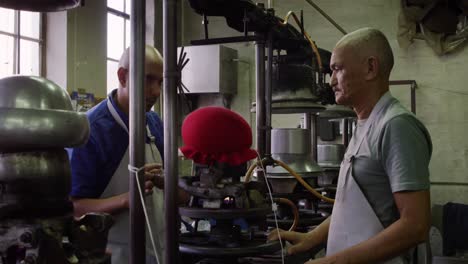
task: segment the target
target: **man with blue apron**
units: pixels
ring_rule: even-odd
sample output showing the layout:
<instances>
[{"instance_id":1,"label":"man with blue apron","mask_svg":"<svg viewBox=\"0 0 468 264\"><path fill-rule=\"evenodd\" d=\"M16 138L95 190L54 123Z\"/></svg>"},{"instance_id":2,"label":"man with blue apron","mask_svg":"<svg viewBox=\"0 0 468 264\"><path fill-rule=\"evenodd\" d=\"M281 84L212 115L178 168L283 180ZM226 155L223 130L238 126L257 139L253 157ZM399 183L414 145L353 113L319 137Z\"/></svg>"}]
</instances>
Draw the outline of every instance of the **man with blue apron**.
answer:
<instances>
[{"instance_id":1,"label":"man with blue apron","mask_svg":"<svg viewBox=\"0 0 468 264\"><path fill-rule=\"evenodd\" d=\"M309 261L308 264L331 263L384 263L393 264L416 263L414 248L427 238L430 224L429 172L428 167L432 149L431 139L425 127L413 114L408 111L390 94L388 81L393 64L393 54L387 39L380 31L368 27L348 34L341 39L334 48L330 64L333 74L330 81L337 103L352 107L356 113L358 118L356 129L345 154L340 169L335 200L331 217L307 234L283 231L270 233L269 239L278 239L278 235L294 244L287 250L291 254L306 251L327 241L326 257Z\"/></svg>"},{"instance_id":2,"label":"man with blue apron","mask_svg":"<svg viewBox=\"0 0 468 264\"><path fill-rule=\"evenodd\" d=\"M129 194L129 157L128 153L129 137L128 133L129 89L128 85L129 63L129 49L127 49L121 57L117 74L120 82L119 88L114 90L109 94L108 98L88 111L87 115L90 125L90 136L88 141L85 145L71 149L68 149L72 173L72 186L70 195L74 204L74 216L80 216L89 212L100 212L112 214L115 219L115 225L109 230L108 247L112 255L112 264L126 264L129 260ZM145 163L153 166L145 166L145 198L145 202L152 233L146 232L147 263L163 263L164 215L162 185L154 189L155 182L152 177L158 177L160 184L163 180L161 175L156 175L148 169L156 167L155 163L162 163L161 153L163 149L163 127L162 122L155 112L150 111L160 94L162 79L162 57L154 47L146 46L145 51L145 94L146 126ZM154 238L156 251L152 248L150 240L151 234ZM146 178L151 173L151 177Z\"/></svg>"}]
</instances>

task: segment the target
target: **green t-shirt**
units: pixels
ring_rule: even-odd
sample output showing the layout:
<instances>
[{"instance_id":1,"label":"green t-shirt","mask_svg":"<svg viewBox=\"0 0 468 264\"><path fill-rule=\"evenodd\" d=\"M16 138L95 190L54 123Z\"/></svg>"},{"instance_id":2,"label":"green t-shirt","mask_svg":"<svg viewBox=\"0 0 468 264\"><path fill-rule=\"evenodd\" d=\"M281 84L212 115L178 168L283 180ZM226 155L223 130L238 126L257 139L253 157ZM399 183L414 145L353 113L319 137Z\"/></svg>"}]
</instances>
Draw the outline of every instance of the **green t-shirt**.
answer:
<instances>
[{"instance_id":1,"label":"green t-shirt","mask_svg":"<svg viewBox=\"0 0 468 264\"><path fill-rule=\"evenodd\" d=\"M424 190L429 189L430 185L428 167L432 150L431 140L427 131L418 119L408 112L408 114L398 115L390 119L383 124L372 126L369 130L355 158L353 165L353 173L356 181L373 208L384 227L388 226L399 218L399 213L393 197L394 192ZM364 122L358 122L355 133L350 143L351 145L362 136Z\"/></svg>"}]
</instances>

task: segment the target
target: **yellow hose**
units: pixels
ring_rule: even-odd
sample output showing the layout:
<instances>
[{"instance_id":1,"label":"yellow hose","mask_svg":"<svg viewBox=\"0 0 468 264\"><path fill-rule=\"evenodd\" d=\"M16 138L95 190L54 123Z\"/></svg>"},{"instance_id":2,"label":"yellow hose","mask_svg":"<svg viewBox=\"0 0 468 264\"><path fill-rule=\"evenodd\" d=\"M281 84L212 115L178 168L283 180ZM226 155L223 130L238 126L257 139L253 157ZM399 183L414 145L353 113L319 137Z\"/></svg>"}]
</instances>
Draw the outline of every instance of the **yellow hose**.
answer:
<instances>
[{"instance_id":1,"label":"yellow hose","mask_svg":"<svg viewBox=\"0 0 468 264\"><path fill-rule=\"evenodd\" d=\"M308 33L304 31L304 34L311 46L314 53L316 54L318 66L319 66L320 72L322 72L323 67L320 54L319 53L318 49ZM282 21L282 25L287 25L289 19L292 15L296 23L299 27L301 27L301 23L294 12L293 11L289 11L285 17L283 23Z\"/></svg>"},{"instance_id":2,"label":"yellow hose","mask_svg":"<svg viewBox=\"0 0 468 264\"><path fill-rule=\"evenodd\" d=\"M288 205L291 209L293 213L294 219L292 224L288 231L294 231L296 228L298 224L299 220L299 212L296 206L291 200L284 198L275 198L274 201L283 204Z\"/></svg>"},{"instance_id":3,"label":"yellow hose","mask_svg":"<svg viewBox=\"0 0 468 264\"><path fill-rule=\"evenodd\" d=\"M313 188L305 181L304 181L302 177L289 167L288 165L281 161L277 160L273 160L274 162L282 167L295 177L298 182L302 185L310 192L315 196L320 199L324 200L326 202L330 203L334 203L334 199L332 199L322 195ZM260 160L255 163L251 165L246 174L245 180L244 180L246 183L249 182L254 170L257 166L261 165L261 161Z\"/></svg>"}]
</instances>

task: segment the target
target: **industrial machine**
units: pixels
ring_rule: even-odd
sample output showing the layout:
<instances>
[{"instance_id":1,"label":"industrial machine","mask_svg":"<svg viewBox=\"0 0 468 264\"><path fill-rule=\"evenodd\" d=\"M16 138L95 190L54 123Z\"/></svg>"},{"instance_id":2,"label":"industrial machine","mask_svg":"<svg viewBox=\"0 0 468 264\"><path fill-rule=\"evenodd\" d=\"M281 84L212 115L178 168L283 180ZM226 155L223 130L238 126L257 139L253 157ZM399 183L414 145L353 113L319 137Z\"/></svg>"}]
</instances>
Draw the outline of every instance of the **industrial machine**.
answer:
<instances>
[{"instance_id":1,"label":"industrial machine","mask_svg":"<svg viewBox=\"0 0 468 264\"><path fill-rule=\"evenodd\" d=\"M78 146L85 143L89 135L89 125L85 115L73 112L70 98L65 90L48 80L40 77L20 76L14 76L0 79L0 152L0 263L6 264L29 263L65 264L69 263L92 264L101 264L110 263L110 256L105 253L108 231L114 220L107 214L88 214L77 220L73 219L73 208L68 196L70 189L71 173L67 153L63 148Z\"/></svg>"},{"instance_id":2,"label":"industrial machine","mask_svg":"<svg viewBox=\"0 0 468 264\"><path fill-rule=\"evenodd\" d=\"M250 256L252 262L269 259L273 261L282 260L278 245L266 244L264 232L266 227L299 228L304 230L323 221L327 215L318 211L318 203L333 200L312 189L318 186L318 178L324 170L317 164L317 138L316 127L317 113L326 109L325 104L335 104L334 95L326 81L326 75L331 73L329 65L331 53L318 47L304 29L303 17L290 12L284 19L278 17L273 9L267 9L261 4L255 4L250 0L189 0L190 6L203 17L204 33L205 38L191 41L192 46L251 41L255 42L257 98L252 110L257 114L257 149L262 162L258 161L247 170L246 164L234 167L221 163L216 163L209 166L198 164L195 168L195 178L183 178L180 186L193 195L189 208L180 208L179 214L199 220L208 218L211 227L209 234L194 236L196 231L181 237L179 249L182 253L200 257L200 263L226 263L226 257L220 260L220 256L236 256L228 261L238 263L240 257ZM302 129L271 129L271 115L275 113L305 113L308 117L308 126ZM217 38L209 37L209 16L220 16L225 18L228 26L242 33L240 36ZM280 207L273 215L268 189L271 185L271 199ZM249 245L257 235L262 239ZM289 23L289 18L294 19L296 27ZM245 183L239 180L246 174ZM260 232L253 231L252 226L257 227ZM255 176L258 181L249 181ZM232 224L240 219L244 222ZM301 263L311 257L297 261ZM301 223L301 217L307 220ZM269 257L259 255L269 254Z\"/></svg>"}]
</instances>

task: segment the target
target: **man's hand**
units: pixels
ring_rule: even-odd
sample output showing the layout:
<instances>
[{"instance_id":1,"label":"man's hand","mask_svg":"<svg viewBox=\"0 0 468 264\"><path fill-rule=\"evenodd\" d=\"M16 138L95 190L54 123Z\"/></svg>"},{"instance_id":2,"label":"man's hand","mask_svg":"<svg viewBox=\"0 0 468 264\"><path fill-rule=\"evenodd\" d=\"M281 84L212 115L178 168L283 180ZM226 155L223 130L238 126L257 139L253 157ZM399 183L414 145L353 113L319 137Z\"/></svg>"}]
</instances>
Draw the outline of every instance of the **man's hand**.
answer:
<instances>
[{"instance_id":1,"label":"man's hand","mask_svg":"<svg viewBox=\"0 0 468 264\"><path fill-rule=\"evenodd\" d=\"M290 242L294 246L289 247L287 251L289 255L290 254L294 254L307 251L317 245L310 243L308 237L309 233L302 233L291 231L287 231L280 229L273 229L269 234L267 239L270 241L274 240L278 240L278 235L282 236L281 237L281 240L285 240Z\"/></svg>"},{"instance_id":2,"label":"man's hand","mask_svg":"<svg viewBox=\"0 0 468 264\"><path fill-rule=\"evenodd\" d=\"M151 163L145 165L145 193L148 194L152 194L152 190L155 186L160 189L163 189L164 185L164 181L162 165L158 163Z\"/></svg>"}]
</instances>

